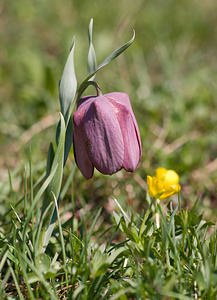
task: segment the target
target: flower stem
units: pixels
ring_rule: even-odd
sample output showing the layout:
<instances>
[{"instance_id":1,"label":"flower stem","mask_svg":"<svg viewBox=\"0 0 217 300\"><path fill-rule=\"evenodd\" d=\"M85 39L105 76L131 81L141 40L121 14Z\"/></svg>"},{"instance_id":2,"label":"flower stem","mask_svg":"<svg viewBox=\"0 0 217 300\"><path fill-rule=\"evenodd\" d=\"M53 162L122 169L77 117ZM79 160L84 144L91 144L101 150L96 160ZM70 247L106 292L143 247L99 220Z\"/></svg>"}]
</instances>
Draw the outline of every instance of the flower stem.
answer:
<instances>
[{"instance_id":1,"label":"flower stem","mask_svg":"<svg viewBox=\"0 0 217 300\"><path fill-rule=\"evenodd\" d=\"M160 206L160 200L158 199L156 199L156 207L155 205L156 212L155 216L156 226L159 230L160 227L160 215L157 208L158 206L159 204Z\"/></svg>"},{"instance_id":2,"label":"flower stem","mask_svg":"<svg viewBox=\"0 0 217 300\"><path fill-rule=\"evenodd\" d=\"M86 82L79 87L78 91L77 102L81 97L81 96L85 90L86 90L89 85L93 85L96 88L97 96L102 96L102 93L100 88L98 84L94 81L88 81Z\"/></svg>"}]
</instances>

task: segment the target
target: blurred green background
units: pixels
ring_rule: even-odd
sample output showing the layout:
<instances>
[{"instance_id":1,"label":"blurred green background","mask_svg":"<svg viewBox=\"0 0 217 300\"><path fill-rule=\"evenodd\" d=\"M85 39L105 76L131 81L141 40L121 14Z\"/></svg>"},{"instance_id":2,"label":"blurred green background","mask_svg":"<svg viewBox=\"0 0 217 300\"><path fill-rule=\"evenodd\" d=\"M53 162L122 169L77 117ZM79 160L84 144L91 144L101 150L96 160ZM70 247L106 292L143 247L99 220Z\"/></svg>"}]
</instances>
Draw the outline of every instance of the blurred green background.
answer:
<instances>
[{"instance_id":1,"label":"blurred green background","mask_svg":"<svg viewBox=\"0 0 217 300\"><path fill-rule=\"evenodd\" d=\"M65 202L72 198L76 206L86 203L93 206L99 203L105 203L105 207L109 210L107 201L110 196L115 195L122 202L140 208L145 208L145 182L147 174L153 175L155 167L162 166L176 170L181 178L183 205L191 207L194 201L198 200L206 215L215 216L217 204L216 190L217 176L217 55L217 0L149 0L145 1L139 0L101 0L96 1L80 0L18 0L3 0L0 4L0 39L1 43L0 60L0 182L8 181L8 166L14 173L14 182L15 188L22 190L22 175L30 151L32 160L35 179L44 171L49 142L54 138L59 109L58 92L58 84L68 53L73 35L76 39L75 64L78 82L82 81L87 73L87 63L88 43L87 30L90 18L94 17L94 28L93 37L98 63L132 36L132 27L136 32L136 39L133 45L115 61L97 74L96 79L104 93L115 91L123 91L128 93L139 125L143 147L143 156L137 171L133 174L122 172L112 176L103 176L95 171L95 178L87 182L76 169L75 178L70 187ZM64 174L66 180L73 164L73 153L71 153ZM88 93L96 93L90 88Z\"/></svg>"}]
</instances>

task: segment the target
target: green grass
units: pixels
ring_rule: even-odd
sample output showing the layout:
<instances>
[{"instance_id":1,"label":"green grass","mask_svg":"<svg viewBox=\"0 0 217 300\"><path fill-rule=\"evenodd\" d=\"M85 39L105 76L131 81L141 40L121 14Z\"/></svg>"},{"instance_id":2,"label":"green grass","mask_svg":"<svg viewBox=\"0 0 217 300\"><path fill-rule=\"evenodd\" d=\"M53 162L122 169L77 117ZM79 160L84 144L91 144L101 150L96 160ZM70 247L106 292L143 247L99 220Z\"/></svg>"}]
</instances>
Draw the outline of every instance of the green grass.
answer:
<instances>
[{"instance_id":1,"label":"green grass","mask_svg":"<svg viewBox=\"0 0 217 300\"><path fill-rule=\"evenodd\" d=\"M58 211L58 222L45 254L37 254L37 231L40 226L40 222L38 216L40 208L39 202L34 209L40 190L35 194L34 199L28 211L24 212L23 208L25 199L30 200L30 189L28 189L22 198L4 216L5 221L2 225L0 240L1 299L128 299L180 299L217 299L217 233L213 222L205 221L199 211L197 202L190 210L181 208L181 200L174 199L169 209L162 203L154 205L147 200L148 208L136 213L133 208L123 209L117 199L111 200L115 207L109 222L105 222L105 211L101 208L89 209L87 204L81 209L66 216L68 210L64 207ZM160 228L156 224L156 213L160 214ZM29 215L33 216L29 223ZM31 178L27 178L30 183Z\"/></svg>"},{"instance_id":2,"label":"green grass","mask_svg":"<svg viewBox=\"0 0 217 300\"><path fill-rule=\"evenodd\" d=\"M216 228L217 196L216 189L217 167L216 154L217 104L216 99L217 91L216 54L217 36L216 1L131 0L110 1L64 0L12 1L4 0L0 6L0 38L3 46L0 56L0 182L0 299L211 299L217 299L217 235ZM39 229L42 225L40 219L42 201L45 189L51 178L45 182L46 159L50 140L55 140L55 129L59 119L58 84L73 36L76 36L75 61L76 73L79 84L87 74L86 60L88 49L87 29L90 17L94 18L93 40L99 64L112 51L131 37L133 27L136 32L135 42L123 55L97 74L96 79L103 92L123 91L129 94L140 130L143 149L142 159L134 174L121 172L112 176L104 176L96 171L93 179L86 181L75 166L72 150L64 170L57 223L45 254L38 254L37 249ZM172 206L162 207L150 206L146 191L146 175L152 175L158 166L174 169L180 175L181 193L181 207L177 207L176 198ZM156 209L161 219L160 229L156 225ZM95 93L91 86L87 93Z\"/></svg>"}]
</instances>

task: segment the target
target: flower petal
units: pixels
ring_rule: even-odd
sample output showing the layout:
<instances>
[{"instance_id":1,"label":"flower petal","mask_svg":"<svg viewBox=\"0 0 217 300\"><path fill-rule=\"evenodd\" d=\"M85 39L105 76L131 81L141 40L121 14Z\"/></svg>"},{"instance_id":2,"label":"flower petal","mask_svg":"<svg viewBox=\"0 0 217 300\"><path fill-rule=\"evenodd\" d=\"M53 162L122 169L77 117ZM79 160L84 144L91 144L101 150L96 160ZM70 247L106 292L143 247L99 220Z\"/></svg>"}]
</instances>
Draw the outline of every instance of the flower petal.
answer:
<instances>
[{"instance_id":1,"label":"flower petal","mask_svg":"<svg viewBox=\"0 0 217 300\"><path fill-rule=\"evenodd\" d=\"M83 109L87 110L90 104L94 101L97 96L96 96L91 95L87 96L80 98L77 104L77 110Z\"/></svg>"},{"instance_id":2,"label":"flower petal","mask_svg":"<svg viewBox=\"0 0 217 300\"><path fill-rule=\"evenodd\" d=\"M141 157L142 148L141 144L141 140L139 131L136 119L134 114L132 108L129 97L126 93L118 92L113 92L111 93L105 94L104 96L110 100L112 100L119 104L121 104L125 106L127 110L131 113L131 117L132 117L136 132L136 134L140 150L140 155Z\"/></svg>"},{"instance_id":3,"label":"flower petal","mask_svg":"<svg viewBox=\"0 0 217 300\"><path fill-rule=\"evenodd\" d=\"M131 171L131 172L135 170L138 164L140 157L140 149L137 137L136 130L132 116L132 114L127 107L117 102L110 98L110 102L113 107L114 110L118 119L119 123L122 133L124 144L124 158L122 167L127 171Z\"/></svg>"},{"instance_id":4,"label":"flower petal","mask_svg":"<svg viewBox=\"0 0 217 300\"><path fill-rule=\"evenodd\" d=\"M167 198L168 198L177 193L178 192L172 191L167 191L163 193L158 197L159 200L163 200Z\"/></svg>"},{"instance_id":5,"label":"flower petal","mask_svg":"<svg viewBox=\"0 0 217 300\"><path fill-rule=\"evenodd\" d=\"M90 159L93 164L101 173L106 174L112 174L116 172L121 169L123 161L124 155L124 144L122 135L118 120L115 113L113 109L107 100L104 96L98 96L90 105L88 109L85 114L83 122L85 134L88 142L88 154Z\"/></svg>"},{"instance_id":6,"label":"flower petal","mask_svg":"<svg viewBox=\"0 0 217 300\"><path fill-rule=\"evenodd\" d=\"M179 181L179 177L177 173L176 172L172 170L168 170L165 177L165 184L168 185L177 185Z\"/></svg>"},{"instance_id":7,"label":"flower petal","mask_svg":"<svg viewBox=\"0 0 217 300\"><path fill-rule=\"evenodd\" d=\"M167 170L165 168L161 167L160 167L156 169L155 173L155 177L156 177L161 180L165 180L164 179L167 173Z\"/></svg>"},{"instance_id":8,"label":"flower petal","mask_svg":"<svg viewBox=\"0 0 217 300\"><path fill-rule=\"evenodd\" d=\"M85 136L83 130L82 125L78 126L73 121L73 144L75 160L77 164L78 167L85 178L88 179L92 177L93 175L94 169L93 165L90 160L88 156L87 150L87 146L85 143ZM74 117L73 120L74 121Z\"/></svg>"},{"instance_id":9,"label":"flower petal","mask_svg":"<svg viewBox=\"0 0 217 300\"><path fill-rule=\"evenodd\" d=\"M176 193L180 192L181 188L182 187L178 184L173 184L175 185L171 185L170 188L174 190Z\"/></svg>"},{"instance_id":10,"label":"flower petal","mask_svg":"<svg viewBox=\"0 0 217 300\"><path fill-rule=\"evenodd\" d=\"M156 191L153 187L153 178L151 176L147 176L148 191L149 195L153 197L155 197L156 193Z\"/></svg>"}]
</instances>

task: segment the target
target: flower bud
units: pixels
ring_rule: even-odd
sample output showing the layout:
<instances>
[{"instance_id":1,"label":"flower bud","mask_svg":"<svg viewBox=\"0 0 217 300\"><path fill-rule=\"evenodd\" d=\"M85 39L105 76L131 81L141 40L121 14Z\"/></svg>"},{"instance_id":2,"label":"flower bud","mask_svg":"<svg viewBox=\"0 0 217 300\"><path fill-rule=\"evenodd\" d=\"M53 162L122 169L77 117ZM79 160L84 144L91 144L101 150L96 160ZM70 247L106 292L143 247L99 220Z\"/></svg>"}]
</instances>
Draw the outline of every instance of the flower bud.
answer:
<instances>
[{"instance_id":1,"label":"flower bud","mask_svg":"<svg viewBox=\"0 0 217 300\"><path fill-rule=\"evenodd\" d=\"M141 154L141 141L137 123L127 94L118 92L114 92L109 94L94 96L88 96L81 98L78 102L78 107L73 116L73 144L75 159L78 167L84 176L88 179L92 177L95 168L102 173L111 175L123 168L127 171L133 172L138 164Z\"/></svg>"}]
</instances>

